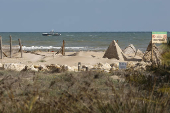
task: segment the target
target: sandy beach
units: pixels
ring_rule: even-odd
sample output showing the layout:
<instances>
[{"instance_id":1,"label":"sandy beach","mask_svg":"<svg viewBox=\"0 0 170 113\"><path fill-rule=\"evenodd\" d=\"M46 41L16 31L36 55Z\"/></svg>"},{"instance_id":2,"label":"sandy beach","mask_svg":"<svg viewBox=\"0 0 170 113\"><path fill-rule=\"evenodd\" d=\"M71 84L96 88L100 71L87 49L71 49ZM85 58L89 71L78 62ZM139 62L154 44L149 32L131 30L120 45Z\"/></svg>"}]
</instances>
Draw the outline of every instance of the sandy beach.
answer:
<instances>
[{"instance_id":1,"label":"sandy beach","mask_svg":"<svg viewBox=\"0 0 170 113\"><path fill-rule=\"evenodd\" d=\"M3 56L3 59L0 59L1 64L2 63L18 63L28 65L45 65L55 64L62 65L77 66L79 61L83 65L95 65L95 64L100 62L103 63L109 63L120 62L116 59L111 59L103 58L104 52L97 52L89 51L71 52L66 52L64 56L60 54L55 55L56 52L42 52L38 51L36 52L31 52L23 53L23 58L21 58L21 54L20 53L16 53L12 58L4 57Z\"/></svg>"},{"instance_id":2,"label":"sandy beach","mask_svg":"<svg viewBox=\"0 0 170 113\"><path fill-rule=\"evenodd\" d=\"M49 49L49 52L42 51L36 50L38 51L23 51L23 56L21 59L21 54L18 50L18 49L13 50L13 53L12 58L10 58L9 49L3 50L6 54L7 56L3 55L3 57L0 61L1 65L0 66L1 68L6 69L21 71L27 67L27 69L38 71L43 69L48 70L49 66L53 66L56 70L58 68L63 69L63 67L70 71L77 71L78 69L78 65L79 61L81 64L81 68L85 68L87 67L90 69L97 69L108 70L105 72L110 72L110 70L115 70L120 68L119 66L119 62L126 62L127 68L139 69L140 68L145 69L146 65L150 65L151 57L151 51L150 47L151 43L149 44L146 52L144 53L138 49L138 50L131 44L128 46L123 50L121 50L121 49L115 40L113 40L108 47L106 51L87 51L69 52L65 52L65 55L60 54L62 53L57 54L56 55L57 51L50 51ZM154 61L156 64L160 63L160 56L159 49L154 44L154 52L155 50Z\"/></svg>"}]
</instances>

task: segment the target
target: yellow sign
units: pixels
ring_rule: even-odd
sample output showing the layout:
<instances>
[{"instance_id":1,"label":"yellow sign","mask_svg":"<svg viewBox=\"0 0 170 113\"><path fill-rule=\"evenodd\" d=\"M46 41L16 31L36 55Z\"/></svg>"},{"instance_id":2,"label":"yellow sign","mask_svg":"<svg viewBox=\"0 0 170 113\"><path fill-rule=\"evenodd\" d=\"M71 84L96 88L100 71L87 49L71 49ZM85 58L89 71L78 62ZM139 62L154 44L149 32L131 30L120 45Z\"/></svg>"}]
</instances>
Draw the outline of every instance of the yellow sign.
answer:
<instances>
[{"instance_id":1,"label":"yellow sign","mask_svg":"<svg viewBox=\"0 0 170 113\"><path fill-rule=\"evenodd\" d=\"M167 32L152 32L152 43L167 43Z\"/></svg>"}]
</instances>

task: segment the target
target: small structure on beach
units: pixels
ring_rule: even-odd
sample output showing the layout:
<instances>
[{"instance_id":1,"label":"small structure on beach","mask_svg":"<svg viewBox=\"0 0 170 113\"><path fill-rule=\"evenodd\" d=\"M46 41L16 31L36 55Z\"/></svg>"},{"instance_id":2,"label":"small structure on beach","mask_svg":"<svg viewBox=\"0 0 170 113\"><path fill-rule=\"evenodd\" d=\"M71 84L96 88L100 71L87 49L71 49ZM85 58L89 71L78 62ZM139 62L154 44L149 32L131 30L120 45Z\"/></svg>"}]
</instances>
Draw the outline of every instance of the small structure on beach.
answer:
<instances>
[{"instance_id":1,"label":"small structure on beach","mask_svg":"<svg viewBox=\"0 0 170 113\"><path fill-rule=\"evenodd\" d=\"M138 49L136 52L136 56L138 56L142 58L143 58L144 55L142 51Z\"/></svg>"},{"instance_id":2,"label":"small structure on beach","mask_svg":"<svg viewBox=\"0 0 170 113\"><path fill-rule=\"evenodd\" d=\"M136 53L136 49L133 44L130 44L130 45L126 47L123 51L124 54L129 55L135 55Z\"/></svg>"},{"instance_id":3,"label":"small structure on beach","mask_svg":"<svg viewBox=\"0 0 170 113\"><path fill-rule=\"evenodd\" d=\"M137 51L133 44L130 44L130 45L126 47L123 51L123 56L125 61L142 61L143 54L141 50L140 52L139 48Z\"/></svg>"},{"instance_id":4,"label":"small structure on beach","mask_svg":"<svg viewBox=\"0 0 170 113\"><path fill-rule=\"evenodd\" d=\"M124 61L124 59L122 55L122 51L118 44L117 44L115 40L113 40L106 51L103 57L104 58L109 58L107 59L116 58L117 60L121 60Z\"/></svg>"},{"instance_id":5,"label":"small structure on beach","mask_svg":"<svg viewBox=\"0 0 170 113\"><path fill-rule=\"evenodd\" d=\"M143 61L147 62L151 62L151 60L153 63L158 64L160 64L161 60L161 56L160 52L158 48L154 43L153 46L153 62L151 58L152 44L152 43L150 40L150 42L145 53L143 57Z\"/></svg>"},{"instance_id":6,"label":"small structure on beach","mask_svg":"<svg viewBox=\"0 0 170 113\"><path fill-rule=\"evenodd\" d=\"M116 58L117 60L124 61L142 61L142 58L138 56L136 56L136 49L131 43L126 49L125 47L124 53L114 39L111 44L110 44L103 57L104 58L109 58L107 59Z\"/></svg>"}]
</instances>

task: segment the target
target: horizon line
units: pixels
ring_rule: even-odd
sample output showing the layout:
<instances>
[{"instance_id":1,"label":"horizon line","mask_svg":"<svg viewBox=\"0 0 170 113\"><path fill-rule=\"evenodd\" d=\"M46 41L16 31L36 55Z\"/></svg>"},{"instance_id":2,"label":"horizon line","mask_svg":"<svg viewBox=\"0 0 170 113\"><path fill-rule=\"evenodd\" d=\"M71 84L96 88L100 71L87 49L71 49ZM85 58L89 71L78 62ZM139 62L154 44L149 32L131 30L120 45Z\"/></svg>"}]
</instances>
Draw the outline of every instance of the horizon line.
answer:
<instances>
[{"instance_id":1,"label":"horizon line","mask_svg":"<svg viewBox=\"0 0 170 113\"><path fill-rule=\"evenodd\" d=\"M81 33L85 32L83 33L94 32L170 32L170 31L58 31L61 32L81 32L79 33L83 32ZM1 33L5 32L3 33L13 32L29 32L27 33L32 32L47 32L45 31L5 31L1 32L0 30L0 34ZM49 32L50 32L50 31L49 30Z\"/></svg>"}]
</instances>

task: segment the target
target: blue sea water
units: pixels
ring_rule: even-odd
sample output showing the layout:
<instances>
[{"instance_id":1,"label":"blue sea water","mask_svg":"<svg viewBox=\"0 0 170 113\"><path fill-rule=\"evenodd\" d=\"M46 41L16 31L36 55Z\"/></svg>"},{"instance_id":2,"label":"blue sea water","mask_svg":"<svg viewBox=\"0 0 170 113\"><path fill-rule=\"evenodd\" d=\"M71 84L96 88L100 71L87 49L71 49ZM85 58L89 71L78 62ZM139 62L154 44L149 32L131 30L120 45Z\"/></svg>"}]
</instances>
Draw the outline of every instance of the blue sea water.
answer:
<instances>
[{"instance_id":1,"label":"blue sea water","mask_svg":"<svg viewBox=\"0 0 170 113\"><path fill-rule=\"evenodd\" d=\"M18 40L20 37L23 47L24 50L33 50L37 49L42 50L49 50L47 49L54 50L59 50L62 45L63 40L65 40L65 43L66 51L77 51L82 50L86 51L88 50L103 51L107 49L110 43L114 40L118 41L118 45L123 49L129 45L129 44L133 44L136 48L137 49L141 49L139 50L145 51L151 39L151 32L60 32L61 36L42 36L42 32L0 32L0 36L2 36L3 44L4 45L9 45L9 35L13 36L12 37L13 42L11 43L14 45L18 45ZM168 36L169 38L170 34L168 31Z\"/></svg>"}]
</instances>

